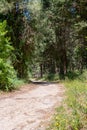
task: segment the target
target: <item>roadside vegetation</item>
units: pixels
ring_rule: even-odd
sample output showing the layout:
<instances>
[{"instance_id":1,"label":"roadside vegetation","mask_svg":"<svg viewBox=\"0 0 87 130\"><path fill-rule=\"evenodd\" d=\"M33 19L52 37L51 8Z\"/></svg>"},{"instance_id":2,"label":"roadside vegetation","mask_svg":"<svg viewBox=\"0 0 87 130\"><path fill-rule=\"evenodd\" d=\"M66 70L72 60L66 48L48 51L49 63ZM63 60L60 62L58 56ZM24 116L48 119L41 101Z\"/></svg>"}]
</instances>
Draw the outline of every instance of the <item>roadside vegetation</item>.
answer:
<instances>
[{"instance_id":1,"label":"roadside vegetation","mask_svg":"<svg viewBox=\"0 0 87 130\"><path fill-rule=\"evenodd\" d=\"M66 92L65 93L65 99L63 103L63 105L56 109L56 114L55 114L50 126L48 129L49 130L87 130L87 71L86 71L81 75L77 77L79 78L72 80L73 79L68 79L68 78L64 81L63 82L65 85Z\"/></svg>"}]
</instances>

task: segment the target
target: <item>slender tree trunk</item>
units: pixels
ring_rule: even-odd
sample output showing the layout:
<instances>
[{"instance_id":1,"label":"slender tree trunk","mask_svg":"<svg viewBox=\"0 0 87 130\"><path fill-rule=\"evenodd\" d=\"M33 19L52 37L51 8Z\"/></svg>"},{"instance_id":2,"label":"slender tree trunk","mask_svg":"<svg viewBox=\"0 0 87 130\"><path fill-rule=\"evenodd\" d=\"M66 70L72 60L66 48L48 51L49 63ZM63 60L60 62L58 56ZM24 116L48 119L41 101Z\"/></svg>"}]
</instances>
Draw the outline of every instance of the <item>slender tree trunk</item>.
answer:
<instances>
[{"instance_id":1,"label":"slender tree trunk","mask_svg":"<svg viewBox=\"0 0 87 130\"><path fill-rule=\"evenodd\" d=\"M40 76L42 79L43 75L43 66L44 65L40 64Z\"/></svg>"}]
</instances>

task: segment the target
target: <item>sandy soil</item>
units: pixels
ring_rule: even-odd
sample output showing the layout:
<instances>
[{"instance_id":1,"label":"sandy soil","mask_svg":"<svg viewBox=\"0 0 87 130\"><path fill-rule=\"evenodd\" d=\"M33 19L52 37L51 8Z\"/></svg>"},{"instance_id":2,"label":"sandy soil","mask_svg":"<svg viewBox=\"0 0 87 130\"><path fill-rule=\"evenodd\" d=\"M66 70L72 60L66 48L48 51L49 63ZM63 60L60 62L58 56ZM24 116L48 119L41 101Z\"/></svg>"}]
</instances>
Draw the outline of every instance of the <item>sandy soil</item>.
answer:
<instances>
[{"instance_id":1,"label":"sandy soil","mask_svg":"<svg viewBox=\"0 0 87 130\"><path fill-rule=\"evenodd\" d=\"M56 107L60 105L62 100L63 100L64 94L64 88L62 84L48 83L45 83L41 84L35 84L27 85L21 88L20 91L13 92L9 94L1 95L0 98L0 130L46 130L46 128L50 121L54 113Z\"/></svg>"}]
</instances>

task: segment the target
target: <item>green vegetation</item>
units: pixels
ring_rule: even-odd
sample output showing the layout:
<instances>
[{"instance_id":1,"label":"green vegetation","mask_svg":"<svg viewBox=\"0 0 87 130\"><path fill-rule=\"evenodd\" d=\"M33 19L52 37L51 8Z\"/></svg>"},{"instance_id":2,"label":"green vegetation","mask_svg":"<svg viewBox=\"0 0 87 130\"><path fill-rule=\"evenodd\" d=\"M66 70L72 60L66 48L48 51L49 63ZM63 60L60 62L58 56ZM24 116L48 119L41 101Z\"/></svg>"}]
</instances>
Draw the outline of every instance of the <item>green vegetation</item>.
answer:
<instances>
[{"instance_id":1,"label":"green vegetation","mask_svg":"<svg viewBox=\"0 0 87 130\"><path fill-rule=\"evenodd\" d=\"M10 43L11 39L7 36L8 31L7 30L7 25L6 21L2 21L4 22L0 22L0 89L4 90L5 91L10 91L14 89L18 88L19 85L24 83L22 82L24 81L18 80L18 79L14 68L12 64L11 60L13 57L13 53L14 49L11 42Z\"/></svg>"},{"instance_id":2,"label":"green vegetation","mask_svg":"<svg viewBox=\"0 0 87 130\"><path fill-rule=\"evenodd\" d=\"M6 36L7 32L6 27L6 21L5 21L1 23L0 24L0 89L7 90L5 91L11 90L15 87L13 87L14 85L14 81L16 77L16 74L14 69L12 65L11 64L10 60L11 56L10 56L12 52L13 48L10 42L10 41L9 37Z\"/></svg>"},{"instance_id":3,"label":"green vegetation","mask_svg":"<svg viewBox=\"0 0 87 130\"><path fill-rule=\"evenodd\" d=\"M66 99L61 107L57 109L57 112L53 120L53 122L49 129L50 130L87 130L87 1L85 0L30 0L32 1L26 0L0 0L0 90L11 91L13 90L24 81L29 81L30 78L39 78L52 81L61 81L63 80L66 87Z\"/></svg>"},{"instance_id":4,"label":"green vegetation","mask_svg":"<svg viewBox=\"0 0 87 130\"><path fill-rule=\"evenodd\" d=\"M26 0L1 0L0 3L0 18L1 24L0 26L4 26L5 20L7 24L6 27L0 27L0 33L3 33L3 38L1 35L0 38L0 56L1 60L0 61L3 67L1 67L0 70L1 75L0 86L1 89L6 88L10 90L9 88L14 88L14 84L12 78L15 80L15 76L17 80L18 79L29 81L30 76L31 77L44 78L50 80L56 80L60 79L61 80L66 78L73 79L77 78L83 71L87 69L87 18L86 14L87 10L87 2L83 0L78 0L74 1L70 0L30 0L32 1ZM7 71L3 71L3 69L4 68ZM77 70L78 74L75 74ZM4 43L3 45L3 41L4 39Z\"/></svg>"},{"instance_id":5,"label":"green vegetation","mask_svg":"<svg viewBox=\"0 0 87 130\"><path fill-rule=\"evenodd\" d=\"M80 75L78 79L72 80L67 79L64 83L66 87L66 96L65 94L66 99L64 101L63 105L61 107L57 108L57 111L55 115L51 125L49 129L47 130L86 130L87 128L87 72L86 72L82 75Z\"/></svg>"}]
</instances>

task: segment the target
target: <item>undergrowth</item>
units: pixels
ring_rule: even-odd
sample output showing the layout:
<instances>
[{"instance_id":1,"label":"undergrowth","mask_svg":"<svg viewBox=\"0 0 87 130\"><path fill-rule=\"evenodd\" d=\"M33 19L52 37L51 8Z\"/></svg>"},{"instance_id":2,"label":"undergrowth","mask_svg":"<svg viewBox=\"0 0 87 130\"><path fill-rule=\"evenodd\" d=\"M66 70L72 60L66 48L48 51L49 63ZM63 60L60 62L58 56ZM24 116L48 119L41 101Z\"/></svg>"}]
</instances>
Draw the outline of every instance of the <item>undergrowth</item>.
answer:
<instances>
[{"instance_id":1,"label":"undergrowth","mask_svg":"<svg viewBox=\"0 0 87 130\"><path fill-rule=\"evenodd\" d=\"M64 83L66 87L66 93L65 91L66 97L66 99L64 101L62 106L58 108L57 109L56 113L49 128L46 130L87 130L87 76L87 72L85 72L81 77L81 75L77 78L79 79L72 80L68 80L70 79L65 80Z\"/></svg>"}]
</instances>

